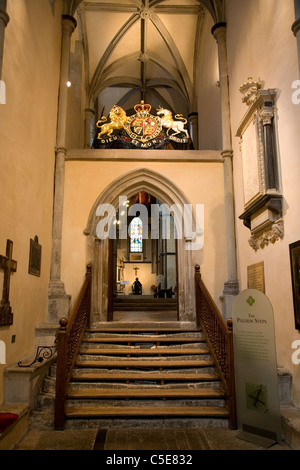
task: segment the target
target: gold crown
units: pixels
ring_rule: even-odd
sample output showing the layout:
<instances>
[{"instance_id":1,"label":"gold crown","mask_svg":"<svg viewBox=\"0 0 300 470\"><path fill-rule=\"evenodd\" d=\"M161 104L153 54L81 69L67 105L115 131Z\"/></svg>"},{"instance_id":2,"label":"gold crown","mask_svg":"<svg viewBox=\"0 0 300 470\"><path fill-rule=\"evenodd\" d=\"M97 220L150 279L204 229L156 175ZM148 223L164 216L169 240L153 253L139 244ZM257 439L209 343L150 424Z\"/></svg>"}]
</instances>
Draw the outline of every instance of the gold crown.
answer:
<instances>
[{"instance_id":1,"label":"gold crown","mask_svg":"<svg viewBox=\"0 0 300 470\"><path fill-rule=\"evenodd\" d=\"M144 104L144 101L141 101L141 103L134 106L134 108L137 113L140 112L149 113L151 109L151 105L147 104Z\"/></svg>"}]
</instances>

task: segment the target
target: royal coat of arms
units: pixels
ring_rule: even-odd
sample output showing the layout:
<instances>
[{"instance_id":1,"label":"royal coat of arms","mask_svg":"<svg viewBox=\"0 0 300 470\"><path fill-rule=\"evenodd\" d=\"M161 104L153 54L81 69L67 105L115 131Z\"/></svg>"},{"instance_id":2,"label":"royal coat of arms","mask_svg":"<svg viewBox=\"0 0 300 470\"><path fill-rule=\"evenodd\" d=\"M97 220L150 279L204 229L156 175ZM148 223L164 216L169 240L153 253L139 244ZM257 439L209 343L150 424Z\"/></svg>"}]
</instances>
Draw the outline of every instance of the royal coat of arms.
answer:
<instances>
[{"instance_id":1,"label":"royal coat of arms","mask_svg":"<svg viewBox=\"0 0 300 470\"><path fill-rule=\"evenodd\" d=\"M97 126L100 130L97 136L97 140L104 144L117 140L124 143L128 143L140 148L159 148L169 140L181 143L187 143L189 139L188 131L184 128L188 121L181 115L175 115L175 120L173 119L172 112L166 109L158 107L156 116L150 114L151 106L142 102L133 107L137 114L127 116L125 111L120 107L115 105L109 113L110 122L104 117L97 122Z\"/></svg>"}]
</instances>

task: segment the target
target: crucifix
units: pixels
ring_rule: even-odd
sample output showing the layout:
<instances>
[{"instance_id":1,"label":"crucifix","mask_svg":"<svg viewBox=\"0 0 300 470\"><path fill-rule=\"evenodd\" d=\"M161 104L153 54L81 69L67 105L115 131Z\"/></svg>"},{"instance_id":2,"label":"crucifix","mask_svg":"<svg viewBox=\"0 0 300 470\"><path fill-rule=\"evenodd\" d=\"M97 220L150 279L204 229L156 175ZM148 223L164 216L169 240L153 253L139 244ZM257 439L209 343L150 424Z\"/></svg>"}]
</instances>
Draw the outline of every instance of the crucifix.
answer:
<instances>
[{"instance_id":1,"label":"crucifix","mask_svg":"<svg viewBox=\"0 0 300 470\"><path fill-rule=\"evenodd\" d=\"M139 269L140 268L136 267L132 269L135 270L135 276L137 276L137 272Z\"/></svg>"},{"instance_id":2,"label":"crucifix","mask_svg":"<svg viewBox=\"0 0 300 470\"><path fill-rule=\"evenodd\" d=\"M0 306L0 326L9 325L13 324L13 315L10 304L9 299L10 282L10 278L11 274L17 270L17 262L12 259L13 243L11 240L7 240L6 251L6 256L0 255L0 269L4 270L4 276L3 285L2 298Z\"/></svg>"}]
</instances>

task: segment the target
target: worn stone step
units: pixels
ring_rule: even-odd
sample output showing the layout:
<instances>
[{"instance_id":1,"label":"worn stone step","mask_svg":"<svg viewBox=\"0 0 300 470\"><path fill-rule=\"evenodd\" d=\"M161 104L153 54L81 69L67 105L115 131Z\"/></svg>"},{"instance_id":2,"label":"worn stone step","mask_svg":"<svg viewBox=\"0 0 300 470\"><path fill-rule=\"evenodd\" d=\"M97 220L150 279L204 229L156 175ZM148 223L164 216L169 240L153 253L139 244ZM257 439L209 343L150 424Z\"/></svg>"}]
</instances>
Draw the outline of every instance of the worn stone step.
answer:
<instances>
[{"instance_id":1,"label":"worn stone step","mask_svg":"<svg viewBox=\"0 0 300 470\"><path fill-rule=\"evenodd\" d=\"M94 389L104 390L108 389L125 390L134 392L138 390L176 390L185 389L185 390L194 388L198 389L211 388L209 389L219 390L221 383L212 374L211 380L199 381L172 381L161 384L160 381L143 381L135 380L128 383L125 381L92 381L76 380L69 383L69 390Z\"/></svg>"},{"instance_id":2,"label":"worn stone step","mask_svg":"<svg viewBox=\"0 0 300 470\"><path fill-rule=\"evenodd\" d=\"M120 372L114 371L102 372L95 372L93 369L89 372L85 370L81 371L77 369L73 373L72 380L87 381L132 381L171 381L177 381L181 382L188 381L197 382L219 380L217 375L210 373L197 373L179 372L181 373L173 372L143 372L137 371L133 372L129 371Z\"/></svg>"},{"instance_id":3,"label":"worn stone step","mask_svg":"<svg viewBox=\"0 0 300 470\"><path fill-rule=\"evenodd\" d=\"M94 368L100 367L101 368L130 368L128 369L137 368L192 368L213 367L214 362L210 360L205 361L201 360L169 360L157 358L152 360L145 359L141 360L136 358L132 358L130 359L120 359L116 361L112 359L108 361L106 360L91 360L87 359L77 360L76 365L77 367Z\"/></svg>"},{"instance_id":4,"label":"worn stone step","mask_svg":"<svg viewBox=\"0 0 300 470\"><path fill-rule=\"evenodd\" d=\"M114 406L110 407L106 406L100 407L101 406L89 407L77 407L67 406L65 412L67 418L86 418L99 417L103 418L108 417L145 417L149 418L154 417L201 417L224 418L229 416L227 409L223 407L203 406L204 407L190 406L164 406L158 407L148 406L130 406L126 407L122 406Z\"/></svg>"},{"instance_id":5,"label":"worn stone step","mask_svg":"<svg viewBox=\"0 0 300 470\"><path fill-rule=\"evenodd\" d=\"M114 299L113 305L118 305L148 305L146 306L153 305L161 306L168 305L177 306L178 302L176 298L166 298L156 297L145 298L144 296L140 297L135 297L131 296L131 297L118 298Z\"/></svg>"},{"instance_id":6,"label":"worn stone step","mask_svg":"<svg viewBox=\"0 0 300 470\"><path fill-rule=\"evenodd\" d=\"M135 329L129 330L127 329L123 331L116 329L108 330L90 330L85 332L87 336L100 336L98 337L107 336L120 336L120 337L129 335L148 336L153 337L151 336L166 337L178 337L182 336L193 337L197 337L201 336L202 332L201 330L173 330L175 329L169 330L161 330L161 331L154 329L147 329L143 330Z\"/></svg>"},{"instance_id":7,"label":"worn stone step","mask_svg":"<svg viewBox=\"0 0 300 470\"><path fill-rule=\"evenodd\" d=\"M97 322L96 324L92 324L87 330L109 331L113 329L115 330L134 329L138 329L138 331L150 329L153 331L165 331L169 330L184 331L197 331L199 327L197 326L195 322L189 321L182 321L178 320L168 321L156 321L152 320L142 321L132 320L127 322L125 321L119 322L121 321Z\"/></svg>"},{"instance_id":8,"label":"worn stone step","mask_svg":"<svg viewBox=\"0 0 300 470\"><path fill-rule=\"evenodd\" d=\"M113 306L113 310L116 311L142 312L146 311L153 312L174 312L175 315L177 311L177 305L175 304L168 304L164 305L160 304L159 305L147 304L127 304L123 303L125 304L114 304Z\"/></svg>"},{"instance_id":9,"label":"worn stone step","mask_svg":"<svg viewBox=\"0 0 300 470\"><path fill-rule=\"evenodd\" d=\"M169 332L165 331L158 331L150 330L148 331L129 331L131 332L123 331L125 332L119 331L102 331L86 332L85 337L89 338L90 337L97 337L101 338L102 337L125 338L129 336L138 337L161 338L203 338L201 330L196 332L194 331L173 331L175 330Z\"/></svg>"},{"instance_id":10,"label":"worn stone step","mask_svg":"<svg viewBox=\"0 0 300 470\"><path fill-rule=\"evenodd\" d=\"M157 347L147 349L145 348L137 348L133 347L121 348L102 348L84 347L80 349L80 354L85 355L89 354L94 355L101 355L124 356L128 355L133 356L168 356L166 355L174 356L178 355L179 356L188 356L197 355L202 356L210 354L208 350L204 348L200 349L196 348L179 348L177 349Z\"/></svg>"},{"instance_id":11,"label":"worn stone step","mask_svg":"<svg viewBox=\"0 0 300 470\"><path fill-rule=\"evenodd\" d=\"M183 407L201 407L205 406L224 407L224 400L216 398L188 398L172 399L155 398L157 399L147 398L119 399L111 399L107 398L103 399L83 398L68 398L65 406L84 407L82 408L91 407L123 407L125 408L138 406L145 407L151 407L153 408L166 406Z\"/></svg>"},{"instance_id":12,"label":"worn stone step","mask_svg":"<svg viewBox=\"0 0 300 470\"><path fill-rule=\"evenodd\" d=\"M108 326L99 328L87 328L86 331L88 333L99 333L108 332L119 333L117 332L124 333L132 333L134 332L147 333L151 332L156 333L195 333L203 331L200 328L184 327L152 327L151 326L147 327L139 325L134 325L134 324L126 327L122 326L115 325L113 328Z\"/></svg>"},{"instance_id":13,"label":"worn stone step","mask_svg":"<svg viewBox=\"0 0 300 470\"><path fill-rule=\"evenodd\" d=\"M137 335L115 336L110 335L108 336L102 336L84 337L82 341L89 343L147 343L147 342L159 344L162 343L187 343L185 344L196 342L201 342L201 338L197 337L186 337L180 336L176 337L164 336L141 336Z\"/></svg>"},{"instance_id":14,"label":"worn stone step","mask_svg":"<svg viewBox=\"0 0 300 470\"><path fill-rule=\"evenodd\" d=\"M129 399L140 398L144 399L147 398L190 398L224 398L224 393L217 389L205 388L207 389L199 388L163 389L144 389L140 388L132 389L134 388L121 389L111 388L101 389L83 388L85 389L69 390L68 394L68 398L97 398L102 399L106 398L117 399L124 398L122 399L131 398Z\"/></svg>"}]
</instances>

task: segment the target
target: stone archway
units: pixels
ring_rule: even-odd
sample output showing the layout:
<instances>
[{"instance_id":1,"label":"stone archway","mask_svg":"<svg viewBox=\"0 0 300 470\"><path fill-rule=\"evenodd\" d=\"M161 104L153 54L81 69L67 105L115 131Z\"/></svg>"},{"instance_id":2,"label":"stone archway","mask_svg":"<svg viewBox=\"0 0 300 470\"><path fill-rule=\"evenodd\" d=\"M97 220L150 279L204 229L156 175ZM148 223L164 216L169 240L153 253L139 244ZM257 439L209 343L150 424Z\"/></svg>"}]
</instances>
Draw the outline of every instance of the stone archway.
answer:
<instances>
[{"instance_id":1,"label":"stone archway","mask_svg":"<svg viewBox=\"0 0 300 470\"><path fill-rule=\"evenodd\" d=\"M109 255L109 238L102 240L97 237L96 229L99 218L97 214L97 208L102 204L111 204L117 211L119 204L119 198L125 196L129 198L141 190L150 193L164 204L175 208L174 221L179 230L182 223L182 216L185 206L190 204L183 192L170 180L155 171L143 168L129 172L109 184L96 200L90 212L86 228L84 232L87 238L86 252L87 262L93 266L92 300L91 323L95 325L99 322L108 321ZM182 231L182 235L177 241L178 311L178 321L195 321L195 309L193 253L188 246L191 240Z\"/></svg>"}]
</instances>

